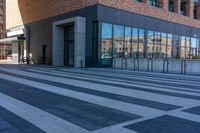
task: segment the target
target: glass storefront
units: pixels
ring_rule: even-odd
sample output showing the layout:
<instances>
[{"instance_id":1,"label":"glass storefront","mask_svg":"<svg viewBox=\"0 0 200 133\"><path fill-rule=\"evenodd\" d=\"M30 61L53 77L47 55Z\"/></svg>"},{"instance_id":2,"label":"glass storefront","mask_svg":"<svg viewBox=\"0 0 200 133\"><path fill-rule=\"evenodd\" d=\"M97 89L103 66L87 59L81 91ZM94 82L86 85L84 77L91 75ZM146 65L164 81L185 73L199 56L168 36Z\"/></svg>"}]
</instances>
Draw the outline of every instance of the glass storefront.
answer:
<instances>
[{"instance_id":1,"label":"glass storefront","mask_svg":"<svg viewBox=\"0 0 200 133\"><path fill-rule=\"evenodd\" d=\"M138 48L139 40L138 38L139 34L138 36L139 32L137 28L132 28L132 56L133 58L137 58L138 56Z\"/></svg>"},{"instance_id":2,"label":"glass storefront","mask_svg":"<svg viewBox=\"0 0 200 133\"><path fill-rule=\"evenodd\" d=\"M114 29L113 32L114 30L113 37L113 57L116 58L120 58L124 57L125 48L124 45L124 27L119 25L114 25Z\"/></svg>"},{"instance_id":3,"label":"glass storefront","mask_svg":"<svg viewBox=\"0 0 200 133\"><path fill-rule=\"evenodd\" d=\"M171 34L167 34L167 44L166 42L167 46L166 51L167 49L166 54L167 59L168 58L172 58L173 48L173 35Z\"/></svg>"},{"instance_id":4,"label":"glass storefront","mask_svg":"<svg viewBox=\"0 0 200 133\"><path fill-rule=\"evenodd\" d=\"M192 37L194 38L183 36L175 35L167 33L155 31L140 29L140 28L117 25L106 23L99 23L101 28L100 37L100 43L99 47L101 50L98 55L99 59L99 62L101 62L101 65L112 65L112 59L115 58L174 58L191 59L196 57L199 56L199 39Z\"/></svg>"},{"instance_id":5,"label":"glass storefront","mask_svg":"<svg viewBox=\"0 0 200 133\"><path fill-rule=\"evenodd\" d=\"M113 33L112 24L102 23L101 37L101 41L100 50L101 48L100 55L100 59L101 57L100 61L101 65L105 65L109 64L107 65L111 64L112 57L113 57L112 53L113 49Z\"/></svg>"},{"instance_id":6,"label":"glass storefront","mask_svg":"<svg viewBox=\"0 0 200 133\"><path fill-rule=\"evenodd\" d=\"M145 50L144 37L144 30L142 29L138 29L139 31L138 42L139 40L138 44L139 43L138 47L138 51L139 55L138 55L140 58L145 57Z\"/></svg>"},{"instance_id":7,"label":"glass storefront","mask_svg":"<svg viewBox=\"0 0 200 133\"><path fill-rule=\"evenodd\" d=\"M152 58L153 56L153 51L154 47L153 47L155 42L154 35L154 31L147 31L147 56L148 58Z\"/></svg>"},{"instance_id":8,"label":"glass storefront","mask_svg":"<svg viewBox=\"0 0 200 133\"><path fill-rule=\"evenodd\" d=\"M125 47L125 52L124 50L125 54L126 59L127 58L132 57L132 41L131 43L132 39L131 41L132 33L131 27L125 27L125 45L124 43Z\"/></svg>"}]
</instances>

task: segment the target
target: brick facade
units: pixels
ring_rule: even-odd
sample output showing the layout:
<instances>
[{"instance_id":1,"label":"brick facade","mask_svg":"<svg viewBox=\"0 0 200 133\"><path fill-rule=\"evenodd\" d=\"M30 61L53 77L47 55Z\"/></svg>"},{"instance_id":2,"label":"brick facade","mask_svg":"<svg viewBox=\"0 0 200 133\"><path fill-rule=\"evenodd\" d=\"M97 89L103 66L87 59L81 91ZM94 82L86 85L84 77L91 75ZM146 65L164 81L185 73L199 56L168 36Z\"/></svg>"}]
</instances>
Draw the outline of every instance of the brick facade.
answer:
<instances>
[{"instance_id":1,"label":"brick facade","mask_svg":"<svg viewBox=\"0 0 200 133\"><path fill-rule=\"evenodd\" d=\"M8 29L15 26L29 23L41 20L62 14L90 6L92 6L98 3L106 6L123 10L131 12L142 15L148 16L159 19L168 21L193 27L200 28L200 21L192 18L193 14L193 5L189 4L188 8L190 17L180 15L180 0L175 0L175 11L176 13L169 12L167 11L168 7L168 0L161 0L161 6L163 9L150 6L148 0L144 0L144 2L135 2L132 0L33 0L7 0L7 27ZM194 0L189 0L192 1Z\"/></svg>"},{"instance_id":2,"label":"brick facade","mask_svg":"<svg viewBox=\"0 0 200 133\"><path fill-rule=\"evenodd\" d=\"M95 5L97 2L97 0L7 0L7 27L8 29L17 25L22 25L23 23L25 24L41 20L55 16L69 12L82 8L86 8L84 7Z\"/></svg>"},{"instance_id":3,"label":"brick facade","mask_svg":"<svg viewBox=\"0 0 200 133\"><path fill-rule=\"evenodd\" d=\"M188 13L187 16L188 16L192 18L193 18L194 12L194 4L193 0L189 0L187 4L187 9Z\"/></svg>"},{"instance_id":4,"label":"brick facade","mask_svg":"<svg viewBox=\"0 0 200 133\"><path fill-rule=\"evenodd\" d=\"M169 0L160 0L161 5L161 9L162 8L167 11L168 11L168 6L169 2L168 4Z\"/></svg>"},{"instance_id":5,"label":"brick facade","mask_svg":"<svg viewBox=\"0 0 200 133\"><path fill-rule=\"evenodd\" d=\"M124 10L138 14L139 14L156 18L168 21L175 23L186 25L193 27L200 28L200 21L198 20L196 20L190 17L180 15L180 0L175 0L175 6L176 4L178 8L174 10L178 13L176 13L170 12L160 8L152 7L149 5L145 3L137 2L132 1L134 0L99 0L99 3L107 6Z\"/></svg>"}]
</instances>

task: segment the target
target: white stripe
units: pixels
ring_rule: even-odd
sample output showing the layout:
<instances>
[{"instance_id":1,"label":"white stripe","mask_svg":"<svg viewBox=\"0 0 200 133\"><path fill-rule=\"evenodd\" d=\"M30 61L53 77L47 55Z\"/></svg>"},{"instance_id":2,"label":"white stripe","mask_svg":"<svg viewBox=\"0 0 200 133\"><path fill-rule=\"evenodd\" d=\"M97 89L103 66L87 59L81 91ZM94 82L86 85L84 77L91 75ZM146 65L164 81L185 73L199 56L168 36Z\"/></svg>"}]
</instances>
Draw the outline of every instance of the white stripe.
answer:
<instances>
[{"instance_id":1,"label":"white stripe","mask_svg":"<svg viewBox=\"0 0 200 133\"><path fill-rule=\"evenodd\" d=\"M108 71L113 72L120 72L133 73L137 74L144 73L142 74L153 75L151 76L156 75L160 75L164 76L162 75L166 76L164 75L169 76L173 76L185 78L187 79L188 78L192 78L197 77L195 78L200 80L200 77L197 75L189 75L185 74L187 75L178 74L172 73L174 74L170 73L167 73L153 72L137 71L127 70L118 69L114 69L110 68L112 69L104 68L98 68L98 71L104 72L102 71L107 72L107 71L110 72ZM94 68L86 68L89 70L95 70L96 72L96 69Z\"/></svg>"},{"instance_id":2,"label":"white stripe","mask_svg":"<svg viewBox=\"0 0 200 133\"><path fill-rule=\"evenodd\" d=\"M7 73L8 72L12 73L16 73L20 75L24 75L30 77L47 80L50 81L66 84L75 86L82 87L90 89L95 90L112 93L128 96L132 97L141 98L148 100L150 100L162 102L174 105L189 107L193 107L195 105L199 105L199 101L185 98L181 98L172 96L168 96L164 95L156 94L148 92L139 91L130 89L128 89L117 87L110 86L97 84L74 80L57 77L49 76L40 74L30 73L25 72L16 70L8 69ZM4 69L0 68L2 69L0 70L6 70Z\"/></svg>"},{"instance_id":3,"label":"white stripe","mask_svg":"<svg viewBox=\"0 0 200 133\"><path fill-rule=\"evenodd\" d=\"M138 132L131 130L118 126L111 126L113 127L108 127L101 129L91 132L92 133L138 133Z\"/></svg>"},{"instance_id":4,"label":"white stripe","mask_svg":"<svg viewBox=\"0 0 200 133\"><path fill-rule=\"evenodd\" d=\"M17 115L33 124L34 125L46 132L51 133L66 133L66 131L70 133L77 133L77 131L81 133L88 133L88 131L84 129L62 119L53 115L43 111L39 109L28 104L24 103L20 101L0 93L0 106L1 106L6 109Z\"/></svg>"},{"instance_id":5,"label":"white stripe","mask_svg":"<svg viewBox=\"0 0 200 133\"><path fill-rule=\"evenodd\" d=\"M100 77L88 75L87 76L83 74L79 74L66 72L62 73L64 72L45 70L45 72L43 68L43 71L39 70L32 69L28 69L33 72L38 72L42 74L49 74L57 76L62 76L68 78L72 77L81 79L85 79L97 81L107 82L112 83L113 80L117 82L113 82L114 83L117 84L133 86L136 84L140 84L145 85L148 87L153 85L155 87L163 88L163 87L165 88L178 89L180 89L176 91L184 90L187 91L191 91L200 92L200 90L189 88L191 89L182 87L176 87L164 85L160 85L153 83L145 83L142 81L140 82L132 80L130 83L130 81L126 81L126 83L123 82L126 80L121 80L112 78ZM161 89L159 90L163 90L165 89ZM188 94L188 93L189 92L185 93ZM170 89L166 89L168 90Z\"/></svg>"},{"instance_id":6,"label":"white stripe","mask_svg":"<svg viewBox=\"0 0 200 133\"><path fill-rule=\"evenodd\" d=\"M161 77L150 77L146 76L132 75L126 74L116 73L118 72L114 73L111 73L108 71L104 72L103 70L103 72L96 70L98 71L94 71L84 70L85 71L75 69L75 70L72 71L75 72L80 72L87 73L98 74L96 73L100 74L99 73L102 75L110 76L110 74L112 74L112 76L119 77L119 78L124 77L134 80L135 79L150 81L155 81L164 83L168 82L166 83L171 83L179 85L188 85L200 87L199 82L197 81L187 81L187 79L184 80L170 79L170 77L163 78ZM62 69L64 71L68 71L70 70ZM193 78L195 78L194 76Z\"/></svg>"}]
</instances>

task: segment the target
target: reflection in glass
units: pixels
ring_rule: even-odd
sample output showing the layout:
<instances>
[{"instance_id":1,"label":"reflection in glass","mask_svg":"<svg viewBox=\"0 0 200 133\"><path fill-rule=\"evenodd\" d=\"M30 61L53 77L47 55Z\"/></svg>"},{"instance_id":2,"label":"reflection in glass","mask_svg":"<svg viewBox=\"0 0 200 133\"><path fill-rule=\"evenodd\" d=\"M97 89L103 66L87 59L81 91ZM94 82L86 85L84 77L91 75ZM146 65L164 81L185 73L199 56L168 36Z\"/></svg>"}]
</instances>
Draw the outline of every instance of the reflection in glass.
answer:
<instances>
[{"instance_id":1,"label":"reflection in glass","mask_svg":"<svg viewBox=\"0 0 200 133\"><path fill-rule=\"evenodd\" d=\"M173 35L172 34L168 34L167 39L167 56L168 58L172 58L172 50L173 46L172 48L173 42Z\"/></svg>"},{"instance_id":2,"label":"reflection in glass","mask_svg":"<svg viewBox=\"0 0 200 133\"><path fill-rule=\"evenodd\" d=\"M102 23L102 32L101 47L101 64L104 65L109 64L111 63L112 55L112 24Z\"/></svg>"},{"instance_id":3,"label":"reflection in glass","mask_svg":"<svg viewBox=\"0 0 200 133\"><path fill-rule=\"evenodd\" d=\"M132 56L133 58L137 58L138 56L138 29L134 28L132 30Z\"/></svg>"},{"instance_id":4,"label":"reflection in glass","mask_svg":"<svg viewBox=\"0 0 200 133\"><path fill-rule=\"evenodd\" d=\"M161 47L160 51L161 49L160 54L160 58L166 58L167 57L166 52L167 54L167 34L165 33L161 33L161 40L160 41L161 43Z\"/></svg>"},{"instance_id":5,"label":"reflection in glass","mask_svg":"<svg viewBox=\"0 0 200 133\"><path fill-rule=\"evenodd\" d=\"M131 32L132 32L130 27L125 27L125 52L124 50L125 54L125 57L131 57L132 50L131 37Z\"/></svg>"},{"instance_id":6,"label":"reflection in glass","mask_svg":"<svg viewBox=\"0 0 200 133\"><path fill-rule=\"evenodd\" d=\"M180 47L181 45L180 58L186 58L186 37L182 36L181 37L181 43Z\"/></svg>"},{"instance_id":7,"label":"reflection in glass","mask_svg":"<svg viewBox=\"0 0 200 133\"><path fill-rule=\"evenodd\" d=\"M152 31L147 31L147 56L148 58L152 58L153 57L153 53L154 39L154 32Z\"/></svg>"},{"instance_id":8,"label":"reflection in glass","mask_svg":"<svg viewBox=\"0 0 200 133\"><path fill-rule=\"evenodd\" d=\"M159 32L155 32L154 42L153 53L153 57L156 58L160 58L161 56L161 33Z\"/></svg>"},{"instance_id":9,"label":"reflection in glass","mask_svg":"<svg viewBox=\"0 0 200 133\"><path fill-rule=\"evenodd\" d=\"M185 54L185 58L188 59L192 58L190 52L191 45L191 41L190 37L187 37L186 39L186 43L185 47L186 45L185 51L186 49Z\"/></svg>"},{"instance_id":10,"label":"reflection in glass","mask_svg":"<svg viewBox=\"0 0 200 133\"><path fill-rule=\"evenodd\" d=\"M177 58L190 59L196 57L194 56L199 56L199 39L176 35L154 31L146 31L142 29L135 28L122 26L118 25L114 25L106 23L102 23L100 33L101 31L101 42L99 47L98 50L100 54L98 54L98 58L100 58L101 64L105 65L108 64L112 64L112 58L125 58L123 57L130 58L142 58L146 57L151 58ZM98 37L94 37L94 39L98 39L97 43L99 40L99 35Z\"/></svg>"},{"instance_id":11,"label":"reflection in glass","mask_svg":"<svg viewBox=\"0 0 200 133\"><path fill-rule=\"evenodd\" d=\"M195 38L191 38L191 57L194 58L195 56L199 56L198 52L199 50L199 40Z\"/></svg>"},{"instance_id":12,"label":"reflection in glass","mask_svg":"<svg viewBox=\"0 0 200 133\"><path fill-rule=\"evenodd\" d=\"M114 41L113 39L114 43L113 55L115 58L119 58L124 57L124 27L119 25L114 25L114 31L113 36L114 34Z\"/></svg>"},{"instance_id":13,"label":"reflection in glass","mask_svg":"<svg viewBox=\"0 0 200 133\"><path fill-rule=\"evenodd\" d=\"M145 49L144 44L144 30L143 29L139 29L139 45L138 49L139 57L144 57L144 50L145 52L144 47Z\"/></svg>"},{"instance_id":14,"label":"reflection in glass","mask_svg":"<svg viewBox=\"0 0 200 133\"><path fill-rule=\"evenodd\" d=\"M178 35L174 35L173 38L173 48L172 57L175 58L179 58L179 44L180 44L179 40L179 36Z\"/></svg>"}]
</instances>

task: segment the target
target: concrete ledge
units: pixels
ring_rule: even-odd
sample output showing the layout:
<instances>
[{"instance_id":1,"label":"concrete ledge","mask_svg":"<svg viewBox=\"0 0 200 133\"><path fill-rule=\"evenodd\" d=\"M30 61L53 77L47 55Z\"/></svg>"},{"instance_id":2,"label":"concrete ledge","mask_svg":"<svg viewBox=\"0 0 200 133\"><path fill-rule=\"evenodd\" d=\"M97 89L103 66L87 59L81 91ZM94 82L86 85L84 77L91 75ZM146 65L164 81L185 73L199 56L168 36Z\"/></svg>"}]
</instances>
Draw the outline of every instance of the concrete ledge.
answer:
<instances>
[{"instance_id":1,"label":"concrete ledge","mask_svg":"<svg viewBox=\"0 0 200 133\"><path fill-rule=\"evenodd\" d=\"M191 60L173 59L154 59L142 58L138 59L134 58L117 58L113 59L113 68L120 69L129 69L141 71L145 71L162 72L174 73L191 74L200 74L200 60Z\"/></svg>"}]
</instances>

